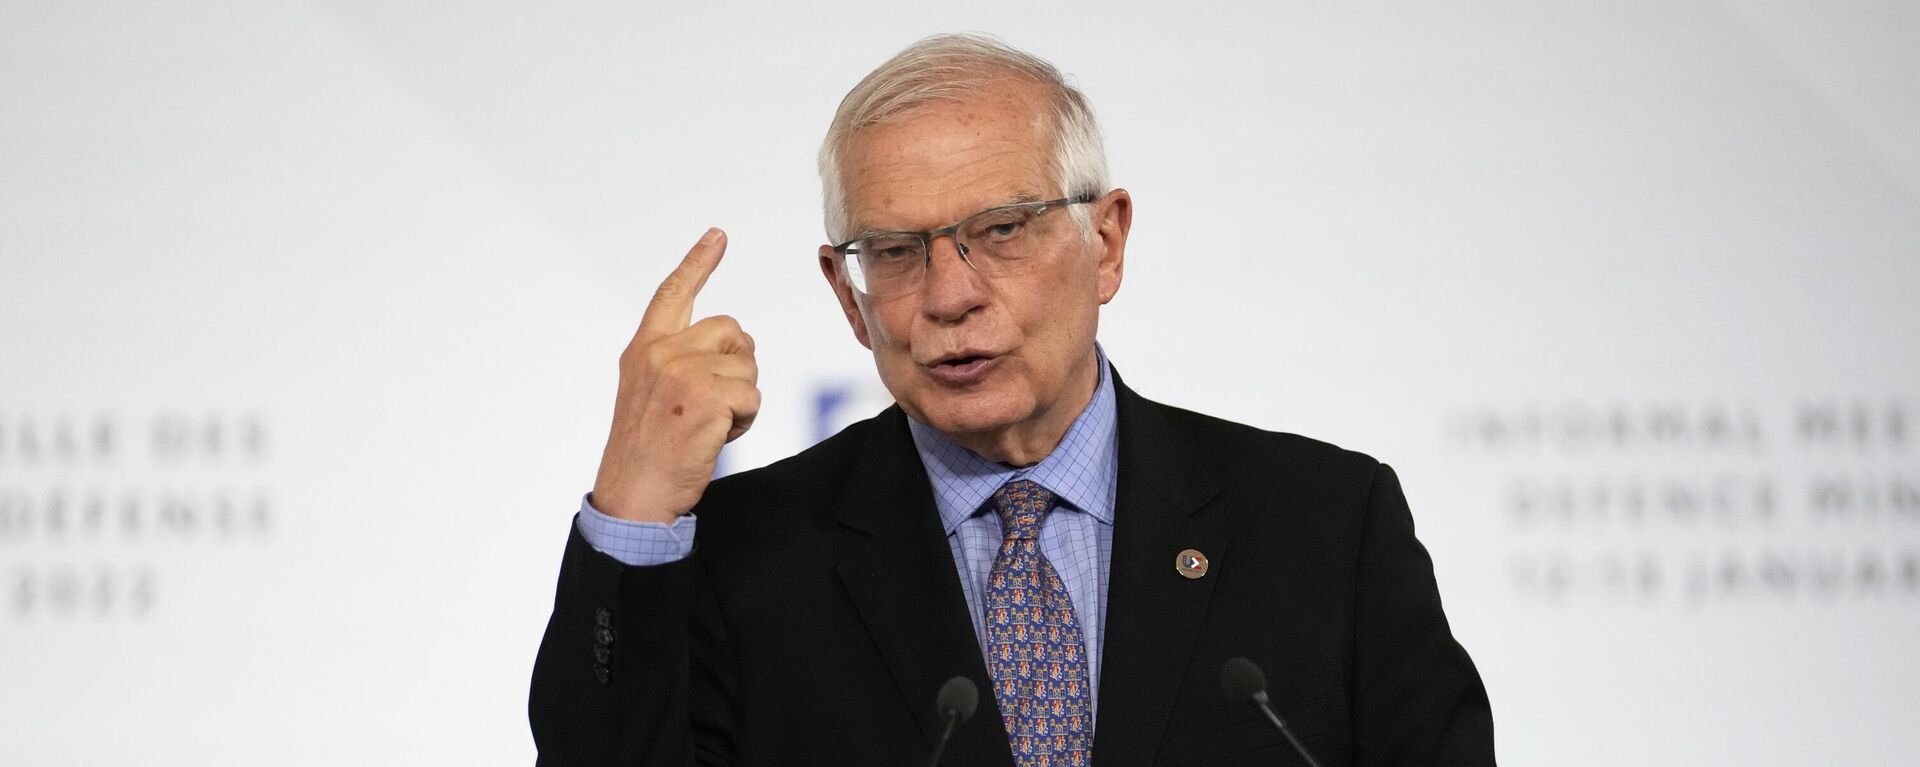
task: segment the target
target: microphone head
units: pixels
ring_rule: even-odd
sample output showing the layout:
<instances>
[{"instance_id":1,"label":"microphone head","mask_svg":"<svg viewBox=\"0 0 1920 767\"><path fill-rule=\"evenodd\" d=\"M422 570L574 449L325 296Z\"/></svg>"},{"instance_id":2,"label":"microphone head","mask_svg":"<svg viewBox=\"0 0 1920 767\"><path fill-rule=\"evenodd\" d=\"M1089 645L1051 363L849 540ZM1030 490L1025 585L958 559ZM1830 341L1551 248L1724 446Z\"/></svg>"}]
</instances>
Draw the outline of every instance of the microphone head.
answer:
<instances>
[{"instance_id":1,"label":"microphone head","mask_svg":"<svg viewBox=\"0 0 1920 767\"><path fill-rule=\"evenodd\" d=\"M1253 703L1265 697L1266 689L1266 681L1262 672L1254 663L1243 657L1235 657L1225 663L1221 671L1221 682L1223 690L1228 698L1237 702Z\"/></svg>"},{"instance_id":2,"label":"microphone head","mask_svg":"<svg viewBox=\"0 0 1920 767\"><path fill-rule=\"evenodd\" d=\"M964 723L973 715L977 707L979 694L976 684L965 676L956 676L946 681L938 693L936 703L937 709L943 716L950 711L956 715L956 723Z\"/></svg>"}]
</instances>

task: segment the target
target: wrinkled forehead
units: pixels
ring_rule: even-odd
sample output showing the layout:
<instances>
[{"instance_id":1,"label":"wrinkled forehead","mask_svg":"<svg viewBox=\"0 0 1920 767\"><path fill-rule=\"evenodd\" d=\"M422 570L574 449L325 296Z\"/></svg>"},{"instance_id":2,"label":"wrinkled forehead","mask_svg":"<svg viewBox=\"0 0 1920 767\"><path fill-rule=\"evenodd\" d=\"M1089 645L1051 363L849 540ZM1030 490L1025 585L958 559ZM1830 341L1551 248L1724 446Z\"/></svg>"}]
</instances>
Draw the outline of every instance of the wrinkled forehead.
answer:
<instances>
[{"instance_id":1,"label":"wrinkled forehead","mask_svg":"<svg viewBox=\"0 0 1920 767\"><path fill-rule=\"evenodd\" d=\"M1039 88L1019 82L961 98L928 102L878 125L864 127L850 135L841 154L841 177L852 235L886 231L920 231L941 228L985 208L1014 202L1058 198L1051 120Z\"/></svg>"}]
</instances>

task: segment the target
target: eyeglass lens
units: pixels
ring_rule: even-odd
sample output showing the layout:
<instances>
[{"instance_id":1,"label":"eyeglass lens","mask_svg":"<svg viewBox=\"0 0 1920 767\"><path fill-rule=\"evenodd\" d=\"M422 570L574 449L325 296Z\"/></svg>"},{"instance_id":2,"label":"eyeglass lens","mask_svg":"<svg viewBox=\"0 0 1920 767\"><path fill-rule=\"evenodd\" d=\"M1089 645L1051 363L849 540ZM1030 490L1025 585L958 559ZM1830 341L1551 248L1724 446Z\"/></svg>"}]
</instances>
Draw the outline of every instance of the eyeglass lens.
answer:
<instances>
[{"instance_id":1,"label":"eyeglass lens","mask_svg":"<svg viewBox=\"0 0 1920 767\"><path fill-rule=\"evenodd\" d=\"M951 228L952 234L962 258L975 270L991 276L1005 276L1020 269L1036 253L1050 231L1049 218L1041 215L1057 205L1034 203L993 208L974 215ZM927 270L930 244L925 234L879 234L853 242L846 263L856 288L872 296L889 296L912 291L918 288Z\"/></svg>"}]
</instances>

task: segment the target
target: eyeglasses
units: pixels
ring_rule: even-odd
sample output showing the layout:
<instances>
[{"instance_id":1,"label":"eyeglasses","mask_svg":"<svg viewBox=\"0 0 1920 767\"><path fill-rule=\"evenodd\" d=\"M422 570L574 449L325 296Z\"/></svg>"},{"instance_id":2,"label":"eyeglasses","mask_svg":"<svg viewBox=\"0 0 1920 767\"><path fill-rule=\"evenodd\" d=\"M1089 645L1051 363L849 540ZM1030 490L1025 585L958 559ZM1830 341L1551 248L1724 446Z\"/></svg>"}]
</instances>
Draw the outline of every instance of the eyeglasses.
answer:
<instances>
[{"instance_id":1,"label":"eyeglasses","mask_svg":"<svg viewBox=\"0 0 1920 767\"><path fill-rule=\"evenodd\" d=\"M1052 218L1042 218L1047 212L1072 205L1093 202L1099 195L1089 192L1081 195L1042 202L1023 202L989 208L946 228L924 232L892 232L872 233L831 248L840 255L845 272L853 288L873 298L886 298L918 291L929 267L933 240L942 236L953 236L960 259L976 271L994 277L1014 275L1030 268L1052 228Z\"/></svg>"}]
</instances>

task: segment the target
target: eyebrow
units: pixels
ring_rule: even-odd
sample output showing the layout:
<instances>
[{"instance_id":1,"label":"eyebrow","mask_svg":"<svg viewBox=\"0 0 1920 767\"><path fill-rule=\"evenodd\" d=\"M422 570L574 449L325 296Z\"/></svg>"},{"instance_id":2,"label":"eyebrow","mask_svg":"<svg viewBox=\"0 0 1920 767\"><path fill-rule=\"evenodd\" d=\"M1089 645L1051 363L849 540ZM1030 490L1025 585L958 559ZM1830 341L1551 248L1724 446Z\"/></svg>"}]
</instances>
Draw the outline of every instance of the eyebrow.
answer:
<instances>
[{"instance_id":1,"label":"eyebrow","mask_svg":"<svg viewBox=\"0 0 1920 767\"><path fill-rule=\"evenodd\" d=\"M862 226L855 229L853 234L847 238L846 242L851 242L875 236L893 234L923 234L929 230L911 231L899 229L885 229L868 226ZM986 211L1009 206L1043 202L1047 199L1031 192L1022 192L1016 194L1013 199L978 210L967 215L970 217Z\"/></svg>"}]
</instances>

